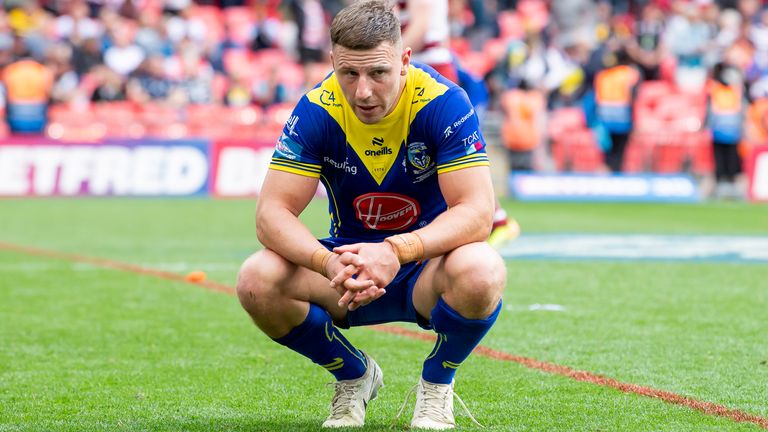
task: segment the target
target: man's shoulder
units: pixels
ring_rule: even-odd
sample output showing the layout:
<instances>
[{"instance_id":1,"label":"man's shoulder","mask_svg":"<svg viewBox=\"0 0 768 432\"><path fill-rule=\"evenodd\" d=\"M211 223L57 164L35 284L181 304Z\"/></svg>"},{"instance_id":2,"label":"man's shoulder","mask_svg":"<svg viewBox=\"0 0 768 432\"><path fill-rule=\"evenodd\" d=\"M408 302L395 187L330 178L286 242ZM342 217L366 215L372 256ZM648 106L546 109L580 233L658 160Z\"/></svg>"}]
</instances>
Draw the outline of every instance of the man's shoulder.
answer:
<instances>
[{"instance_id":1,"label":"man's shoulder","mask_svg":"<svg viewBox=\"0 0 768 432\"><path fill-rule=\"evenodd\" d=\"M412 83L411 87L413 92L412 105L422 104L419 110L425 109L424 112L443 113L438 116L446 115L450 117L453 114L462 115L466 112L465 108L471 108L471 104L465 91L459 86L441 75L427 65L416 63L412 63L413 68L409 73Z\"/></svg>"},{"instance_id":2,"label":"man's shoulder","mask_svg":"<svg viewBox=\"0 0 768 432\"><path fill-rule=\"evenodd\" d=\"M426 64L418 62L411 62L411 69L409 72L409 76L415 81L416 85L427 85L442 88L446 91L456 88L460 88L459 86L439 73L433 68Z\"/></svg>"}]
</instances>

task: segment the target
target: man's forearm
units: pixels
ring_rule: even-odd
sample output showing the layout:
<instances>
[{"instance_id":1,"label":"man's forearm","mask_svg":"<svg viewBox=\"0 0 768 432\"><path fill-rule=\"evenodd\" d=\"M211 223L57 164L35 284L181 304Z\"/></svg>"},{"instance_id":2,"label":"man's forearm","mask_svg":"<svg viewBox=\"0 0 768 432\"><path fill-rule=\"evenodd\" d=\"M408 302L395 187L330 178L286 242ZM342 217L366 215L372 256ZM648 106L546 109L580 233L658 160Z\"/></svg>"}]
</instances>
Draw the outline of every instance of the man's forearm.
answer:
<instances>
[{"instance_id":1,"label":"man's forearm","mask_svg":"<svg viewBox=\"0 0 768 432\"><path fill-rule=\"evenodd\" d=\"M424 249L423 258L430 258L443 255L463 245L474 242L485 241L490 233L492 225L492 212L485 211L469 205L458 205L447 210L425 227L414 232L422 239Z\"/></svg>"}]
</instances>

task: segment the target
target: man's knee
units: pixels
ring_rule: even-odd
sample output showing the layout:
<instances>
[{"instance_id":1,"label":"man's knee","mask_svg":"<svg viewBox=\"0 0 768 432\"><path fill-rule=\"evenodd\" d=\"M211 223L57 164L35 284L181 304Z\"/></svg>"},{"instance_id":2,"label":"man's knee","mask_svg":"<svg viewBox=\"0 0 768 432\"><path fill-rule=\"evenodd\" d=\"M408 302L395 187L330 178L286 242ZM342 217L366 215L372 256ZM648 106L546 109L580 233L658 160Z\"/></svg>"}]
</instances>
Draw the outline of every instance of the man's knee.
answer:
<instances>
[{"instance_id":1,"label":"man's knee","mask_svg":"<svg viewBox=\"0 0 768 432\"><path fill-rule=\"evenodd\" d=\"M237 278L236 291L242 306L251 314L257 313L262 307L268 307L281 293L280 284L289 276L291 264L268 248L255 253L245 260L241 267Z\"/></svg>"},{"instance_id":2,"label":"man's knee","mask_svg":"<svg viewBox=\"0 0 768 432\"><path fill-rule=\"evenodd\" d=\"M464 310L472 315L487 315L493 311L501 298L502 293L506 285L506 267L503 261L496 251L485 243L476 243L462 247L449 255L446 261L446 271L451 281L449 290L446 294L461 305L451 305Z\"/></svg>"}]
</instances>

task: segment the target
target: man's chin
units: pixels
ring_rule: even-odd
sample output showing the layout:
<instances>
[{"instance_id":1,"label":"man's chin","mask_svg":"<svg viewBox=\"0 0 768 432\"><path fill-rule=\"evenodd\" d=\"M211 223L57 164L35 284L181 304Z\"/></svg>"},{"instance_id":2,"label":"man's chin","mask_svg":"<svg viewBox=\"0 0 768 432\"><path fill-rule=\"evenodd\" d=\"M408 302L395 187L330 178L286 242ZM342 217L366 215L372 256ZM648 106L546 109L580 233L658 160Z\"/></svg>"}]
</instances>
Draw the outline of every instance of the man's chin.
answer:
<instances>
[{"instance_id":1,"label":"man's chin","mask_svg":"<svg viewBox=\"0 0 768 432\"><path fill-rule=\"evenodd\" d=\"M360 121L366 124L372 124L376 123L380 121L382 117L378 114L377 110L365 111L359 109L354 111L356 115Z\"/></svg>"}]
</instances>

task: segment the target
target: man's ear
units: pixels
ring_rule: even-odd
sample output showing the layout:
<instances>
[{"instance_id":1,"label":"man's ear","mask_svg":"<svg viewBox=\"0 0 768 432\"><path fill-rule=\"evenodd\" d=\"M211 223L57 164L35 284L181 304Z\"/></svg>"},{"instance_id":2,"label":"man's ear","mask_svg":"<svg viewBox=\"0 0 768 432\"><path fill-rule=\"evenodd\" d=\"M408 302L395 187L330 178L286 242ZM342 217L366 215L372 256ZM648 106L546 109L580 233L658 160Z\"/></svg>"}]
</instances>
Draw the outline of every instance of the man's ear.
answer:
<instances>
[{"instance_id":1,"label":"man's ear","mask_svg":"<svg viewBox=\"0 0 768 432\"><path fill-rule=\"evenodd\" d=\"M408 72L408 69L410 65L410 59L412 52L413 51L409 48L405 48L407 49L404 49L401 57L402 64L400 76L406 76Z\"/></svg>"}]
</instances>

